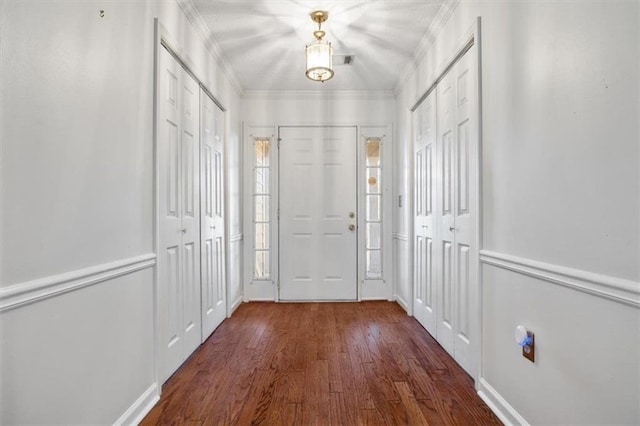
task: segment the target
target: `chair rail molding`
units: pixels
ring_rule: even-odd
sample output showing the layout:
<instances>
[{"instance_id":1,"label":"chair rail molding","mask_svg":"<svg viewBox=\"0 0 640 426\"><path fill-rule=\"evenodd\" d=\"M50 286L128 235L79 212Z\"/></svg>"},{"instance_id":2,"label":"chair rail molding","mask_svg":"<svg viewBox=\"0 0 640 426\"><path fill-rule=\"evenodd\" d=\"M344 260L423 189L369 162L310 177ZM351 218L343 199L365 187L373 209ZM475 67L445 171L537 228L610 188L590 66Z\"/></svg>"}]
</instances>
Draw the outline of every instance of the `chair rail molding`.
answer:
<instances>
[{"instance_id":1,"label":"chair rail molding","mask_svg":"<svg viewBox=\"0 0 640 426\"><path fill-rule=\"evenodd\" d=\"M153 252L138 256L98 265L13 285L0 289L0 312L16 308L52 297L106 281L152 267L156 264L156 256Z\"/></svg>"},{"instance_id":2,"label":"chair rail molding","mask_svg":"<svg viewBox=\"0 0 640 426\"><path fill-rule=\"evenodd\" d=\"M480 260L482 264L489 265L504 269L573 289L638 308L640 308L640 282L633 281L547 263L491 251L487 250L480 250Z\"/></svg>"},{"instance_id":3,"label":"chair rail molding","mask_svg":"<svg viewBox=\"0 0 640 426\"><path fill-rule=\"evenodd\" d=\"M409 241L409 239L408 235L403 234L399 233L393 233L392 236L393 239L396 240L407 242Z\"/></svg>"},{"instance_id":4,"label":"chair rail molding","mask_svg":"<svg viewBox=\"0 0 640 426\"><path fill-rule=\"evenodd\" d=\"M239 234L235 234L230 236L229 238L229 242L232 243L239 242L243 240L243 234L241 233Z\"/></svg>"}]
</instances>

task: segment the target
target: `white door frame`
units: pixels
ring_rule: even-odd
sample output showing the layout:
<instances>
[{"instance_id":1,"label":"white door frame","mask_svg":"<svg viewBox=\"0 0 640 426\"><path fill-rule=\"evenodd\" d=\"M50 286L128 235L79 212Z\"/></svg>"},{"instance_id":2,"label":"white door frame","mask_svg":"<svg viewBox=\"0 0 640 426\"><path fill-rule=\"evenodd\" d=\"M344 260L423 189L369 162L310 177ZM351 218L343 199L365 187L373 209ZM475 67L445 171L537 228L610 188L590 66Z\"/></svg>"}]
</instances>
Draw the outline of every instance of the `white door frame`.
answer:
<instances>
[{"instance_id":1,"label":"white door frame","mask_svg":"<svg viewBox=\"0 0 640 426\"><path fill-rule=\"evenodd\" d=\"M279 152L277 144L278 128L283 127L323 127L332 126L357 128L357 158L358 176L357 187L358 205L361 206L364 198L362 189L364 176L364 150L363 137L383 137L384 154L387 158L382 160L386 165L383 171L384 184L383 203L383 242L386 255L383 254L383 272L384 280L379 282L367 282L364 278L364 266L362 254L364 250L364 221L360 222L364 215L359 211L358 256L357 276L358 284L358 300L393 300L393 284L395 276L394 252L392 236L393 224L393 195L392 191L393 167L393 130L391 124L369 123L356 124L352 123L257 123L245 122L243 126L242 144L243 156L243 222L245 230L243 256L243 301L279 301L278 282L278 238L272 238L273 257L272 267L272 276L271 280L254 280L253 247L253 180L252 172L255 155L252 151L254 138L270 138L273 143L271 163L272 189L272 217L277 219L277 208L273 207L279 205L278 191L279 165ZM272 224L272 235L279 235L278 223L276 219Z\"/></svg>"},{"instance_id":2,"label":"white door frame","mask_svg":"<svg viewBox=\"0 0 640 426\"><path fill-rule=\"evenodd\" d=\"M455 44L446 60L436 66L434 75L438 76L427 85L428 89L418 99L410 110L412 114L446 73L456 62L461 57L468 51L471 46L475 46L475 58L476 70L475 74L477 94L476 106L477 116L477 149L475 158L471 159L476 164L476 185L470 192L474 193L477 203L476 208L477 214L474 221L475 231L475 237L477 245L472 267L477 273L477 284L470 290L470 304L472 308L470 315L471 333L474 337L471 346L472 369L476 390L480 385L479 378L483 377L482 366L482 274L479 258L479 252L483 249L482 232L482 144L483 140L482 125L482 80L481 17L477 18L461 38ZM413 238L410 238L409 245L410 258L408 271L411 281L411 300L408 313L413 316L413 305L415 286L413 274L414 268L414 249ZM413 193L407 202L410 208L409 222L410 226L409 235L415 235L414 211L415 207ZM413 183L415 173L413 159L409 164L408 180ZM412 127L410 134L407 155L412 155L414 148Z\"/></svg>"},{"instance_id":3,"label":"white door frame","mask_svg":"<svg viewBox=\"0 0 640 426\"><path fill-rule=\"evenodd\" d=\"M393 208L394 204L393 195L393 129L391 124L382 124L380 125L364 125L358 126L357 148L357 169L358 223L359 232L358 239L358 300L384 300L393 301L393 284L395 275L393 258L394 254L393 239ZM365 143L368 138L379 138L381 142L381 156L382 212L382 229L381 233L382 253L382 279L366 279L366 207L365 203L366 195L366 150Z\"/></svg>"}]
</instances>

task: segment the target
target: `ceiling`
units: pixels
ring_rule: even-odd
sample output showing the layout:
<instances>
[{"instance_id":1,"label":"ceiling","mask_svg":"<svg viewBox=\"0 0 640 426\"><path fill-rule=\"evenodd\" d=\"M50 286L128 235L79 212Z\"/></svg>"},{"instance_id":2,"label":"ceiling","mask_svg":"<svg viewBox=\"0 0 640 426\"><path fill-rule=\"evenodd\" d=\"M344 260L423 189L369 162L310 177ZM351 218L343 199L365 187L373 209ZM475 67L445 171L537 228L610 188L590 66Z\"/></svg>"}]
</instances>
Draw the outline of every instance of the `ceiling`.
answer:
<instances>
[{"instance_id":1,"label":"ceiling","mask_svg":"<svg viewBox=\"0 0 640 426\"><path fill-rule=\"evenodd\" d=\"M294 91L318 90L385 91L393 90L399 77L410 61L445 0L317 0L191 0L192 5L200 16L209 42L218 48L243 90ZM335 55L355 55L351 65L334 65L335 77L323 84L306 79L304 46L314 39L312 33L317 27L308 14L317 9L329 11L329 18L322 28L327 34L325 38L333 44Z\"/></svg>"}]
</instances>

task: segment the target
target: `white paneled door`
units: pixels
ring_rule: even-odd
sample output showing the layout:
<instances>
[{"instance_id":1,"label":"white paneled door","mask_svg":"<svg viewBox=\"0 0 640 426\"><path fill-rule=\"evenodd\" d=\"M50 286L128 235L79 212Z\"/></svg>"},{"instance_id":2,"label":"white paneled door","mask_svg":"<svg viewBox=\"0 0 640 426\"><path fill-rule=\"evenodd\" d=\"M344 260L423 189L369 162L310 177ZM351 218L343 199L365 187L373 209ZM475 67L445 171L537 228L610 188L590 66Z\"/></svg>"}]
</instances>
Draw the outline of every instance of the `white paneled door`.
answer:
<instances>
[{"instance_id":1,"label":"white paneled door","mask_svg":"<svg viewBox=\"0 0 640 426\"><path fill-rule=\"evenodd\" d=\"M201 90L201 178L200 182L201 198L201 261L202 271L201 275L202 283L202 340L203 342L226 317L225 243L224 226L223 137L223 112L205 92Z\"/></svg>"},{"instance_id":2,"label":"white paneled door","mask_svg":"<svg viewBox=\"0 0 640 426\"><path fill-rule=\"evenodd\" d=\"M438 312L437 341L453 356L453 350L454 294L454 203L455 199L454 188L455 167L454 150L454 130L454 88L452 84L454 79L453 73L449 72L442 79L437 87L437 122L438 144L438 162L437 166L441 199L439 237L440 266L438 270Z\"/></svg>"},{"instance_id":3,"label":"white paneled door","mask_svg":"<svg viewBox=\"0 0 640 426\"><path fill-rule=\"evenodd\" d=\"M414 113L414 127L415 131L414 150L415 167L414 172L415 209L414 230L414 315L432 335L436 335L436 260L437 248L435 244L435 235L437 222L434 218L438 212L438 200L436 196L436 122L436 92L432 91L430 95L425 99Z\"/></svg>"},{"instance_id":4,"label":"white paneled door","mask_svg":"<svg viewBox=\"0 0 640 426\"><path fill-rule=\"evenodd\" d=\"M441 190L441 224L440 228L441 266L439 270L437 340L467 372L474 376L476 368L472 353L472 346L478 337L474 330L476 319L476 307L471 303L478 298L477 236L476 223L478 212L477 187L478 142L477 121L477 93L474 46L444 75L437 87L438 178Z\"/></svg>"},{"instance_id":5,"label":"white paneled door","mask_svg":"<svg viewBox=\"0 0 640 426\"><path fill-rule=\"evenodd\" d=\"M453 147L453 188L453 224L444 227L444 231L453 230L454 266L452 273L454 282L454 357L459 364L474 376L475 368L472 356L472 336L477 339L477 335L471 331L476 325L476 310L472 304L472 300L477 300L478 286L478 250L476 232L476 222L478 213L477 186L478 139L477 124L477 92L475 76L475 47L472 47L456 64L451 72L455 91L453 103L454 112L453 121L455 132Z\"/></svg>"},{"instance_id":6,"label":"white paneled door","mask_svg":"<svg viewBox=\"0 0 640 426\"><path fill-rule=\"evenodd\" d=\"M200 291L200 267L199 132L199 85L165 49L161 49L158 77L158 128L157 143L158 177L158 224L159 230L158 253L158 311L160 331L160 376L164 382L201 343Z\"/></svg>"},{"instance_id":7,"label":"white paneled door","mask_svg":"<svg viewBox=\"0 0 640 426\"><path fill-rule=\"evenodd\" d=\"M414 315L466 371L475 377L477 366L473 356L472 346L477 344L478 332L477 318L478 282L478 240L477 233L478 203L478 147L477 74L475 66L475 48L473 45L441 78L436 87L414 112L415 211L414 224Z\"/></svg>"},{"instance_id":8,"label":"white paneled door","mask_svg":"<svg viewBox=\"0 0 640 426\"><path fill-rule=\"evenodd\" d=\"M280 174L279 178L280 196L279 210L280 216L280 282L279 299L284 300L355 300L357 296L357 248L356 127L280 127Z\"/></svg>"}]
</instances>

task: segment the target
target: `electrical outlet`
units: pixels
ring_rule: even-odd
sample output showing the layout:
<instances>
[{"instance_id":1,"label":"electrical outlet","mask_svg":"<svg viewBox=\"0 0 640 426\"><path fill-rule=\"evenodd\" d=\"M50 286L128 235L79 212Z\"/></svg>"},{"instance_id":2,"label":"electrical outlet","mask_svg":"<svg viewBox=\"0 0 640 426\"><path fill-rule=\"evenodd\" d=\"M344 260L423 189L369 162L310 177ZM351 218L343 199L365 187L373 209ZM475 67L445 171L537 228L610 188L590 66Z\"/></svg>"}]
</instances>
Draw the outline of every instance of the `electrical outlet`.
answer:
<instances>
[{"instance_id":1,"label":"electrical outlet","mask_svg":"<svg viewBox=\"0 0 640 426\"><path fill-rule=\"evenodd\" d=\"M533 332L527 331L527 339L528 343L522 346L522 355L526 358L532 362L535 362L535 336Z\"/></svg>"}]
</instances>

